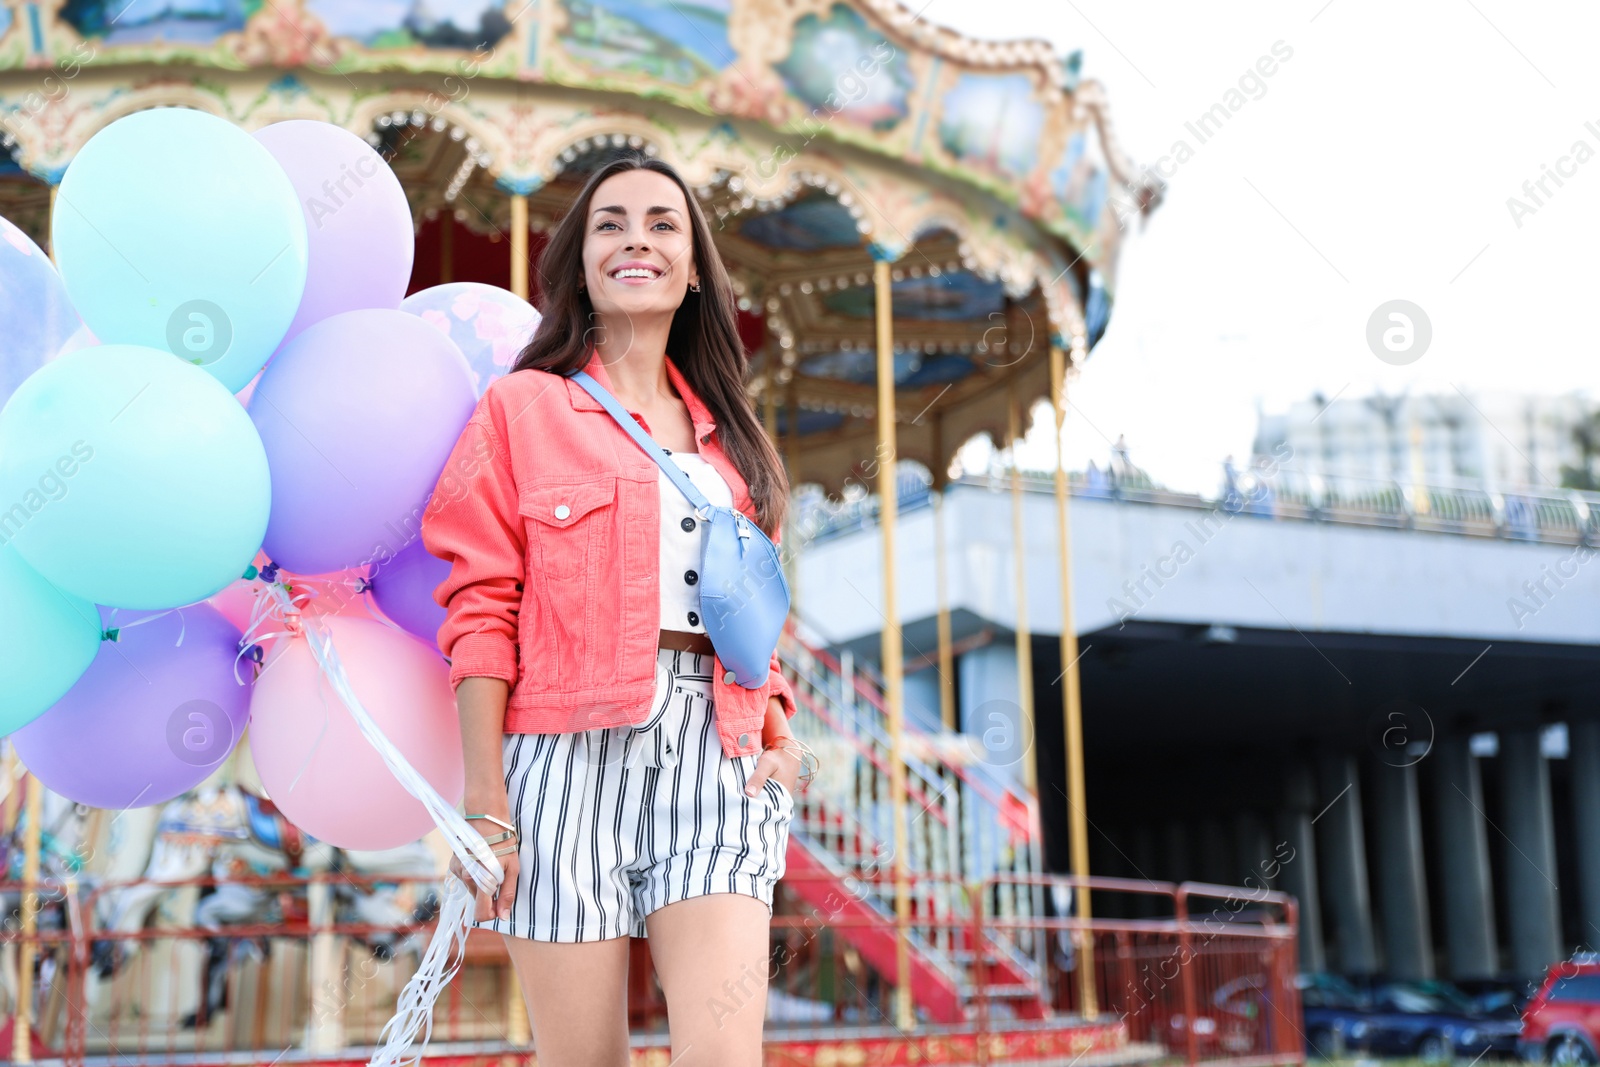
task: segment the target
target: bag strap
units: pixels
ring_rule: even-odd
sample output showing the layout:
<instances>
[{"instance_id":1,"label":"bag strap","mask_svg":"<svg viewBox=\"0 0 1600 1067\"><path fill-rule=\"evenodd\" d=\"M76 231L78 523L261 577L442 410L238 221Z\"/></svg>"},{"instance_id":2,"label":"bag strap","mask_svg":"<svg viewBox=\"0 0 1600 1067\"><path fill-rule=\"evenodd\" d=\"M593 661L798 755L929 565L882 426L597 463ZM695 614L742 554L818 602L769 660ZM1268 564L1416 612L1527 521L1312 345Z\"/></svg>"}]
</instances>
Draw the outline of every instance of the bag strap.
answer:
<instances>
[{"instance_id":1,"label":"bag strap","mask_svg":"<svg viewBox=\"0 0 1600 1067\"><path fill-rule=\"evenodd\" d=\"M603 406L634 442L654 460L689 501L703 519L709 516L712 506L710 502L686 474L646 432L613 395L591 376L580 370L571 376L574 381Z\"/></svg>"}]
</instances>

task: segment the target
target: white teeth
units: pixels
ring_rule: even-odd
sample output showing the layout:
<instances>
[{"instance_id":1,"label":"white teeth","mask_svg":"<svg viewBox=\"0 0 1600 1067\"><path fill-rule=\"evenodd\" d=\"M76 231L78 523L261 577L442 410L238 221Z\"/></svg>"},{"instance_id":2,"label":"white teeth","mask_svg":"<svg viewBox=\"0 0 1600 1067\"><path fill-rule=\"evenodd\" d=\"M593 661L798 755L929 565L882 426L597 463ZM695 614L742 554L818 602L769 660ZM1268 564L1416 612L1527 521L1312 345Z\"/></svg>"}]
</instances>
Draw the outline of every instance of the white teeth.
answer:
<instances>
[{"instance_id":1,"label":"white teeth","mask_svg":"<svg viewBox=\"0 0 1600 1067\"><path fill-rule=\"evenodd\" d=\"M640 268L628 268L614 272L613 277L617 278L634 277L652 279L659 275L655 272Z\"/></svg>"}]
</instances>

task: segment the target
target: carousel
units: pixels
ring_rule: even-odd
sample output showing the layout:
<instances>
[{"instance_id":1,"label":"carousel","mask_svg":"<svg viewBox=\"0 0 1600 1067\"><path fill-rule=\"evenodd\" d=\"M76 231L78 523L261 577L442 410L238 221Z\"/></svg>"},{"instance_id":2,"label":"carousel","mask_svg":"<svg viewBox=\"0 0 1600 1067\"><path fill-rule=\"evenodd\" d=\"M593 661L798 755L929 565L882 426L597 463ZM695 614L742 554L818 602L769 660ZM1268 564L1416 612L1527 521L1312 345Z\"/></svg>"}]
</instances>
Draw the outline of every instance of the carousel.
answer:
<instances>
[{"instance_id":1,"label":"carousel","mask_svg":"<svg viewBox=\"0 0 1600 1067\"><path fill-rule=\"evenodd\" d=\"M1139 1049L1094 957L1090 895L1046 886L1040 818L1068 824L1071 845L1058 870L1089 877L1078 678L1069 666L1057 706L1034 708L1028 656L1020 664L1025 715L1063 715L1069 803L1057 813L1035 787L986 778L957 733L948 611L939 615L942 732L915 732L906 725L896 583L946 579L896 571L895 533L902 472L920 471L936 508L958 448L981 433L1005 445L1026 432L1037 401L1049 397L1059 439L1068 382L1108 325L1120 244L1130 223L1158 206L1163 189L1118 149L1102 89L1042 41L971 41L891 0L0 0L0 215L47 250L54 193L81 147L112 121L150 108L195 108L252 132L290 118L330 122L366 140L400 178L416 230L411 293L467 282L502 289L538 307L541 237L594 168L629 150L672 162L700 196L737 290L752 396L806 506L785 541L804 552L808 520L876 492L886 624L879 663L857 665L806 643L804 588L782 651L802 704L794 729L823 756L823 771L800 803L774 931L768 1046L798 1062L1127 1062ZM159 814L83 812L19 774L1 809L14 839L7 885L20 920L0 936L3 1010L18 1061L137 1055L142 1063L197 1062L292 1046L302 1058L351 1059L374 1041L427 919L440 849L333 857L274 813L242 748L203 790ZM438 1012L434 1056L530 1056L526 1021L499 944L484 942ZM641 941L631 1000L637 1062L666 1062L660 997ZM1058 461L1056 496L1061 575L1068 575L1068 483ZM1071 625L1064 627L1062 663L1078 660ZM179 892L147 885L161 877L196 880ZM1072 619L1067 578L1053 595Z\"/></svg>"}]
</instances>

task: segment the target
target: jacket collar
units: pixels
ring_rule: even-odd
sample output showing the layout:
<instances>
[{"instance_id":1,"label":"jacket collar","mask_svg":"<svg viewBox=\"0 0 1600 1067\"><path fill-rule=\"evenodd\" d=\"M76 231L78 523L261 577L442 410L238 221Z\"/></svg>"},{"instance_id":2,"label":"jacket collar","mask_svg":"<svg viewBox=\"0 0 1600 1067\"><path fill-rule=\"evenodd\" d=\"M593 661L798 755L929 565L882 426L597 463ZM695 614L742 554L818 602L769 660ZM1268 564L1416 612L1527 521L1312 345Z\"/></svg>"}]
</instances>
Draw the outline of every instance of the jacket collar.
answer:
<instances>
[{"instance_id":1,"label":"jacket collar","mask_svg":"<svg viewBox=\"0 0 1600 1067\"><path fill-rule=\"evenodd\" d=\"M708 409L679 370L670 356L665 356L666 368L669 380L685 403L689 413L697 442L703 443L716 428L716 424ZM575 410L603 411L601 404L574 382L567 381L568 398ZM610 392L613 388L596 348L591 345L588 362L585 367L586 372ZM629 412L638 418L637 412Z\"/></svg>"}]
</instances>

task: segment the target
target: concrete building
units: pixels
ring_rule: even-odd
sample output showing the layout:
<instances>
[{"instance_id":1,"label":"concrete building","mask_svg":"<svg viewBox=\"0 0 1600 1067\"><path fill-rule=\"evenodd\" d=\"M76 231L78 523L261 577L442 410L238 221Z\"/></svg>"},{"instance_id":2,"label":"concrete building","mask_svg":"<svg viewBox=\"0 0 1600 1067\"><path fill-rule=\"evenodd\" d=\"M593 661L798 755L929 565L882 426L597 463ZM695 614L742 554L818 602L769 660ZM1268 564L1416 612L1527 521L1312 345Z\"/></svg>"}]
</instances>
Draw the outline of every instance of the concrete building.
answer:
<instances>
[{"instance_id":1,"label":"concrete building","mask_svg":"<svg viewBox=\"0 0 1600 1067\"><path fill-rule=\"evenodd\" d=\"M1107 492L1081 487L1072 503L1074 610L1081 654L1092 866L1100 874L1245 884L1265 880L1301 901L1301 967L1359 975L1529 981L1568 952L1600 941L1600 640L1600 564L1590 563L1596 497L1579 512L1566 492L1535 499L1538 527L1517 537L1494 525L1444 521L1434 492L1435 514L1311 512L1140 490ZM975 479L950 486L942 509L960 730L1022 741L1039 777L1048 870L1067 870L1057 552L1053 500L1044 481L1023 493L1024 545L1013 543L1009 493ZM878 530L858 520L801 552L796 586L802 618L826 645L875 661L881 623ZM907 500L897 538L909 716L938 724L934 509ZM1022 721L1016 640L1019 566L1031 628L1035 722ZM1024 762L1007 749L992 762L1021 777Z\"/></svg>"},{"instance_id":2,"label":"concrete building","mask_svg":"<svg viewBox=\"0 0 1600 1067\"><path fill-rule=\"evenodd\" d=\"M1471 395L1453 393L1329 399L1320 395L1292 404L1287 412L1261 416L1254 446L1256 455L1275 455L1287 444L1297 461L1282 473L1285 487L1300 489L1315 477L1352 482L1413 482L1436 486L1479 485L1490 493L1562 486L1564 468L1581 466L1583 458L1574 432L1596 411L1592 403L1573 395L1555 397L1498 393Z\"/></svg>"}]
</instances>

